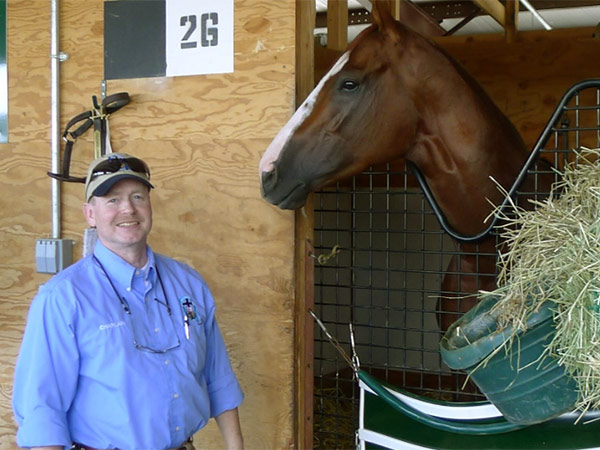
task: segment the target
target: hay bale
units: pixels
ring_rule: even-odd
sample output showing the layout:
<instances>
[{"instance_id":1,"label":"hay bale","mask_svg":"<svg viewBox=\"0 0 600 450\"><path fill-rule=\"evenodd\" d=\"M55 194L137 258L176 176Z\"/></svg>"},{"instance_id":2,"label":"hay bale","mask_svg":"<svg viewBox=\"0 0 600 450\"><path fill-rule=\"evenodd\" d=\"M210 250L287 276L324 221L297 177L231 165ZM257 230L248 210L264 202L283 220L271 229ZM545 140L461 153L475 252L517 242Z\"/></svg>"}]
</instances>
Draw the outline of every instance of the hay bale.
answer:
<instances>
[{"instance_id":1,"label":"hay bale","mask_svg":"<svg viewBox=\"0 0 600 450\"><path fill-rule=\"evenodd\" d=\"M531 211L521 209L513 205L514 215L508 216L497 211L503 222L499 230L507 245L506 250L500 253L498 288L490 294L499 296L499 327L515 326L513 336L507 343L509 350L518 332L525 330L527 318L547 300L554 302L553 316L557 331L545 354L553 356L577 382L579 390L578 410L600 409L600 161L600 149L582 149L576 152L575 162L567 165L560 181L553 186L551 195L544 202L534 202L537 208Z\"/></svg>"}]
</instances>

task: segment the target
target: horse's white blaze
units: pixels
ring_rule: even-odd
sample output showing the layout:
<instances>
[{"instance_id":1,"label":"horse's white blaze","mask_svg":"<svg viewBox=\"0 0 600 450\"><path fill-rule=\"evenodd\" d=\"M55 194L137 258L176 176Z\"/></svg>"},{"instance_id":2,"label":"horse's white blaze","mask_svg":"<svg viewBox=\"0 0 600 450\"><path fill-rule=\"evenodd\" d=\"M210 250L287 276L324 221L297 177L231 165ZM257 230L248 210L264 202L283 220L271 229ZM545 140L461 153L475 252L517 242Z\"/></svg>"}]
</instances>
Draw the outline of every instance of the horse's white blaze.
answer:
<instances>
[{"instance_id":1,"label":"horse's white blaze","mask_svg":"<svg viewBox=\"0 0 600 450\"><path fill-rule=\"evenodd\" d=\"M299 126L311 113L319 93L326 81L338 73L346 63L349 57L349 53L345 52L338 60L328 73L324 76L282 129L279 132L268 147L262 157L259 166L259 175L265 172L269 172L273 170L273 164L278 158L280 153Z\"/></svg>"}]
</instances>

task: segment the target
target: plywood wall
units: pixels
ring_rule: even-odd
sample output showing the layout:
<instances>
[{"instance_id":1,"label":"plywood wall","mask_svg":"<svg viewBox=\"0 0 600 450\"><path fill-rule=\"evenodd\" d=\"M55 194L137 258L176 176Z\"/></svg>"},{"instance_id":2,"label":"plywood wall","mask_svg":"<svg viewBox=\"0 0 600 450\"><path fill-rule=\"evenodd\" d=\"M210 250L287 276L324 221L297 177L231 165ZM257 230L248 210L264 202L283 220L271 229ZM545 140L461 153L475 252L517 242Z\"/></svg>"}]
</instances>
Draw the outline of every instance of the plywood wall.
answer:
<instances>
[{"instance_id":1,"label":"plywood wall","mask_svg":"<svg viewBox=\"0 0 600 450\"><path fill-rule=\"evenodd\" d=\"M110 119L113 149L139 155L149 162L153 172L155 221L150 243L154 250L185 261L203 274L216 296L217 314L235 368L247 397L239 412L248 449L290 448L293 436L292 413L293 328L293 213L279 211L260 199L257 165L263 150L294 109L294 1L235 0L235 73L219 75L108 81L108 94L128 91L133 101ZM50 168L50 1L44 0L13 0L8 3L9 115L9 144L0 145L0 343L0 449L14 448L15 429L10 404L14 364L31 299L49 276L35 273L34 239L51 236L50 180L45 174ZM91 106L91 95L99 95L103 71L103 0L60 0L60 50L69 54L69 60L61 64L61 129L69 118ZM86 225L81 212L83 185L64 183L62 193L63 238L75 240L75 259L80 258L82 237ZM82 175L92 155L91 135L76 143L72 174ZM199 449L224 447L214 424L196 436Z\"/></svg>"}]
</instances>

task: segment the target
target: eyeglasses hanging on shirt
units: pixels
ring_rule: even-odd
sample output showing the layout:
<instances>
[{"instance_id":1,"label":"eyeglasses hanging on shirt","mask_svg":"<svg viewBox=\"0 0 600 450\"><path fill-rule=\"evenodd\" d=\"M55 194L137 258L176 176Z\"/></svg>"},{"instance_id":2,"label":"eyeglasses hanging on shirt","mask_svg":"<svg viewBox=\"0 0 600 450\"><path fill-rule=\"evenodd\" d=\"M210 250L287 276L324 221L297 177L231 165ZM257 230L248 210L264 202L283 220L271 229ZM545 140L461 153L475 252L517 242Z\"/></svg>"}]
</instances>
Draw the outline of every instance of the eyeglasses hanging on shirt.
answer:
<instances>
[{"instance_id":1,"label":"eyeglasses hanging on shirt","mask_svg":"<svg viewBox=\"0 0 600 450\"><path fill-rule=\"evenodd\" d=\"M165 353L180 346L180 341L176 331L176 327L174 321L173 316L160 275L157 268L155 268L158 280L165 299L166 300L162 301L155 297L154 300L160 307L165 309L169 318L167 322L167 326L171 326L169 330L165 330L165 336L169 337L160 345L148 342L150 340L145 337L148 333L140 333L136 332L135 320L132 318L132 314L130 306L125 298L119 294L112 280L103 266L96 256L93 257L107 278L125 313L132 335L134 347L139 350L152 353Z\"/></svg>"}]
</instances>

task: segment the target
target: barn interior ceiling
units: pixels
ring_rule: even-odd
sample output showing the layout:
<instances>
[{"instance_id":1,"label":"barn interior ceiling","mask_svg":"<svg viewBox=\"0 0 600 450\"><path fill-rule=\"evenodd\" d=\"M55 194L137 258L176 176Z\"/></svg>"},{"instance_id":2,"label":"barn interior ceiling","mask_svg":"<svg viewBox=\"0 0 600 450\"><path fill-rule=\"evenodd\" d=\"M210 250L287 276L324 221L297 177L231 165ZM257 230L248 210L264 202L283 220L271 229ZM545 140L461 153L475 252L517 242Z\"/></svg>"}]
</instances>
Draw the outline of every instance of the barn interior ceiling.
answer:
<instances>
[{"instance_id":1,"label":"barn interior ceiling","mask_svg":"<svg viewBox=\"0 0 600 450\"><path fill-rule=\"evenodd\" d=\"M504 12L508 1L515 5L515 0L401 0L400 20L412 24L418 22L434 35L467 35L505 32L506 26ZM516 31L522 31L600 26L600 0L520 0ZM348 39L352 40L360 31L370 23L371 0L348 0ZM326 42L327 28L327 0L315 0L317 16L315 34Z\"/></svg>"}]
</instances>

